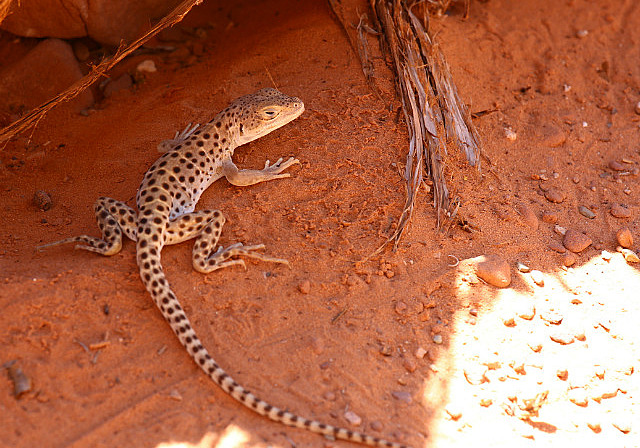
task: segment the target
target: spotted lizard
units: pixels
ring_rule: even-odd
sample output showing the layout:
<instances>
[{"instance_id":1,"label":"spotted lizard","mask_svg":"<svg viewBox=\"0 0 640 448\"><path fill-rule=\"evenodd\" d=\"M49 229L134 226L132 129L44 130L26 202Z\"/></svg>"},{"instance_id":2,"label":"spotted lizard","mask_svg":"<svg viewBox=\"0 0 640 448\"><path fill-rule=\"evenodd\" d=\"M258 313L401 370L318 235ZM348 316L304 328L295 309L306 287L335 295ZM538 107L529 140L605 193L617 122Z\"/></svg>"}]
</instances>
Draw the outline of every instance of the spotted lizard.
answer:
<instances>
[{"instance_id":1,"label":"spotted lizard","mask_svg":"<svg viewBox=\"0 0 640 448\"><path fill-rule=\"evenodd\" d=\"M245 186L275 179L290 177L284 170L300 162L293 157L285 161L281 158L273 165L267 160L262 170L238 169L231 159L236 147L257 139L290 122L302 114L305 110L303 102L297 98L288 96L275 89L268 88L239 98L203 126L188 126L173 139L162 142L158 147L163 153L145 174L137 194L137 212L122 202L106 197L99 198L93 207L103 238L81 235L41 246L42 248L67 243L81 243L75 247L108 256L118 253L122 246L122 234L136 242L137 261L142 282L183 346L201 369L230 396L255 412L277 422L312 431L326 436L374 446L400 448L405 446L368 435L301 417L265 402L240 385L223 370L202 345L164 274L160 254L164 245L176 244L195 237L192 255L192 263L195 270L206 274L225 267L245 264L240 256L287 264L287 260L270 257L259 252L265 245L245 246L241 243L233 244L224 249L221 245L214 253L225 219L219 210L194 211L197 202L207 187L223 176L233 185Z\"/></svg>"}]
</instances>

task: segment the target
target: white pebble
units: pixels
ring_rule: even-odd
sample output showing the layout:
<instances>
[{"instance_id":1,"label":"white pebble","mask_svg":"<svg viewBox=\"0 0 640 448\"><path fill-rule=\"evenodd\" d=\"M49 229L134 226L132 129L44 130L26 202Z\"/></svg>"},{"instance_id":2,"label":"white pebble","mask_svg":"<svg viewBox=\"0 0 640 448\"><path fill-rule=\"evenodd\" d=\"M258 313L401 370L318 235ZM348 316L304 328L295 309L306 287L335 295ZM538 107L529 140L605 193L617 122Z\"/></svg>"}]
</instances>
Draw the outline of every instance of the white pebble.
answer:
<instances>
[{"instance_id":1,"label":"white pebble","mask_svg":"<svg viewBox=\"0 0 640 448\"><path fill-rule=\"evenodd\" d=\"M154 61L149 59L143 61L139 63L136 69L140 72L144 72L153 73L157 71L157 69Z\"/></svg>"}]
</instances>

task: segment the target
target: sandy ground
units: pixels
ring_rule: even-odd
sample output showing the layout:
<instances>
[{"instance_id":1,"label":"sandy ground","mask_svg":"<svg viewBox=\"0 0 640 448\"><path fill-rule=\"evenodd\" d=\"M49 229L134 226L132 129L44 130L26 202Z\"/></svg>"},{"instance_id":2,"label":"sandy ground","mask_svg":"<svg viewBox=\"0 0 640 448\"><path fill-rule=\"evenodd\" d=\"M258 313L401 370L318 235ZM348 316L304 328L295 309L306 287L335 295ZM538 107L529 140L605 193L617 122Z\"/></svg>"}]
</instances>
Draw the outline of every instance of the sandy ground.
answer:
<instances>
[{"instance_id":1,"label":"sandy ground","mask_svg":"<svg viewBox=\"0 0 640 448\"><path fill-rule=\"evenodd\" d=\"M457 9L430 24L448 59L461 94L473 112L490 111L474 121L484 141L485 158L481 174L451 158L466 180L450 186L462 203L461 212L479 231L470 233L458 227L437 232L430 195L423 190L410 227L397 250L363 262L392 232L405 197L402 179L408 137L388 71L377 72L385 101L370 92L344 30L333 20L324 1L210 2L196 8L179 26L177 52L134 56L112 73L134 72L138 62L152 58L159 68L134 86L98 103L87 117L59 108L0 152L0 365L13 361L32 382L32 390L16 399L9 374L0 376L0 445L8 447L336 447L349 445L270 422L236 403L210 382L186 355L146 293L138 277L133 244L127 241L121 253L108 259L63 246L38 254L36 245L83 233L98 235L91 209L95 198L106 195L134 204L135 192L147 167L158 157L156 145L190 122L205 122L235 97L272 85L305 101L307 112L295 122L237 151L235 161L240 167L261 168L265 159L294 156L302 161L290 178L241 189L220 180L203 195L199 208L220 208L227 217L221 243L264 243L268 254L289 259L293 268L255 261L204 277L190 268L190 243L164 248L163 259L168 278L209 351L236 379L272 403L303 415L420 447L565 446L569 443L640 447L640 347L637 343L640 275L616 250L615 233L624 226L640 239L638 169L640 162L640 117L633 109L640 99L640 5L633 1L539 0L473 2L467 21ZM512 285L502 290L478 281L473 272L450 263L484 254L499 254L511 265ZM593 242L568 269L552 221L562 227L587 233ZM40 211L31 200L38 189L49 193L54 203L49 211ZM518 262L540 271L544 287L515 268ZM631 213L629 218L613 218L609 209L619 203ZM540 218L537 228L521 215L523 205ZM558 204L544 198L551 188L566 198ZM591 220L578 211L581 205L595 213ZM14 42L16 55L32 43ZM2 51L7 64L12 51Z\"/></svg>"}]
</instances>

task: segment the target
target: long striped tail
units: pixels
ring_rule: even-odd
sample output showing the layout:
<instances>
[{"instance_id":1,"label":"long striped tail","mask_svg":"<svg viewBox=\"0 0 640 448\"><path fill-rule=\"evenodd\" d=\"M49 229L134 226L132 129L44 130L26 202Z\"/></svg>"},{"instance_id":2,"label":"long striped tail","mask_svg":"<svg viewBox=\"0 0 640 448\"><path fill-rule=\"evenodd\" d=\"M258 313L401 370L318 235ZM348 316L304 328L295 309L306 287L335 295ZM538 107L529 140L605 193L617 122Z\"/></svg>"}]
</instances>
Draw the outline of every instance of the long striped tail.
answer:
<instances>
[{"instance_id":1,"label":"long striped tail","mask_svg":"<svg viewBox=\"0 0 640 448\"><path fill-rule=\"evenodd\" d=\"M233 398L255 412L277 422L290 426L306 429L312 432L324 435L330 438L340 439L379 447L402 448L409 448L408 446L347 429L338 427L301 417L272 405L254 395L238 383L218 365L203 346L191 325L175 294L171 289L162 269L160 255L161 246L156 242L146 238L144 234L138 232L137 255L141 279L158 307L176 335L198 366L218 385Z\"/></svg>"}]
</instances>

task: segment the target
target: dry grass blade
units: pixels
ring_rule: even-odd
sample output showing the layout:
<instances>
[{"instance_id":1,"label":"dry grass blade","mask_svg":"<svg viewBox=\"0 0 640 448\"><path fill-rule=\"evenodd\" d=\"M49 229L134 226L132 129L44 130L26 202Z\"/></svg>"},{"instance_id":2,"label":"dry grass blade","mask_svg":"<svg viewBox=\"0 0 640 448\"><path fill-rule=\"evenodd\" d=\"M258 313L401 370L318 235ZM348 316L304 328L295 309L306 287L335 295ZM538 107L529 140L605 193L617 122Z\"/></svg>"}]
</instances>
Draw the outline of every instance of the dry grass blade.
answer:
<instances>
[{"instance_id":1,"label":"dry grass blade","mask_svg":"<svg viewBox=\"0 0 640 448\"><path fill-rule=\"evenodd\" d=\"M0 24L4 19L8 13L11 2L11 0L0 0Z\"/></svg>"},{"instance_id":2,"label":"dry grass blade","mask_svg":"<svg viewBox=\"0 0 640 448\"><path fill-rule=\"evenodd\" d=\"M449 192L444 175L447 138L464 152L470 165L479 168L480 141L465 104L461 102L444 56L422 25L403 0L371 0L371 4L384 39L381 44L391 57L409 134L409 146L405 176L407 184L407 199L395 231L375 253L379 253L388 243L393 242L395 250L412 214L418 190L424 179L425 172L432 181L438 225L451 216Z\"/></svg>"},{"instance_id":3,"label":"dry grass blade","mask_svg":"<svg viewBox=\"0 0 640 448\"><path fill-rule=\"evenodd\" d=\"M185 15L196 5L202 2L202 0L185 0L141 37L128 45L122 45L114 55L105 59L98 65L93 68L90 73L50 100L34 109L29 113L0 131L0 143L7 141L35 124L41 119L55 106L74 97L96 81L119 62L138 48L145 42L160 31L182 20ZM0 3L0 14L2 11L4 3Z\"/></svg>"}]
</instances>

